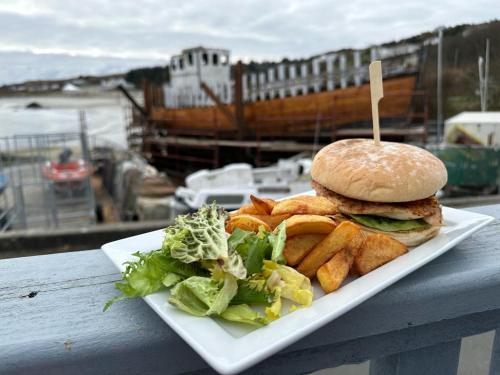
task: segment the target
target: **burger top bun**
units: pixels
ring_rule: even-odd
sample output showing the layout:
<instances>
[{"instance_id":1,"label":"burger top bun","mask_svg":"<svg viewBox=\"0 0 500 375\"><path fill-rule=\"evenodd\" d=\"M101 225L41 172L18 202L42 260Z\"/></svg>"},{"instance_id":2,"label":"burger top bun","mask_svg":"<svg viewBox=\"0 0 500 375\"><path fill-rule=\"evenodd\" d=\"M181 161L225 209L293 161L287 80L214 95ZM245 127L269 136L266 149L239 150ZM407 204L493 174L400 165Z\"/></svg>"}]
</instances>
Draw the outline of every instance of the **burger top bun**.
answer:
<instances>
[{"instance_id":1,"label":"burger top bun","mask_svg":"<svg viewBox=\"0 0 500 375\"><path fill-rule=\"evenodd\" d=\"M377 147L373 140L363 139L349 139L335 142L321 149L315 157L312 164L311 175L314 180L328 189L350 198L373 202L407 202L427 198L433 195L447 183L447 172L443 163L433 155L424 149L405 144L389 142L382 142Z\"/></svg>"}]
</instances>

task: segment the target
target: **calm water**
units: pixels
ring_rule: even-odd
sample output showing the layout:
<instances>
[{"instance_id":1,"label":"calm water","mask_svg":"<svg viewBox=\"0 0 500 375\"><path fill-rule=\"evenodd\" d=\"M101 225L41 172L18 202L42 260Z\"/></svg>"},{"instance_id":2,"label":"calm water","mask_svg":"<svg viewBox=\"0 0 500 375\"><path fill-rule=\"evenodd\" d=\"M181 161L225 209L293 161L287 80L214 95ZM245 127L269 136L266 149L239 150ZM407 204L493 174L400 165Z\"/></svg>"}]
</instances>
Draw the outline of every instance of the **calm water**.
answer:
<instances>
[{"instance_id":1,"label":"calm water","mask_svg":"<svg viewBox=\"0 0 500 375\"><path fill-rule=\"evenodd\" d=\"M121 93L111 92L93 95L60 95L0 98L0 137L21 134L31 134L65 132L74 132L79 130L79 110L85 110L89 136L116 144L117 146L126 147L125 118L128 102ZM36 102L42 105L43 109L26 109L26 105L32 102Z\"/></svg>"}]
</instances>

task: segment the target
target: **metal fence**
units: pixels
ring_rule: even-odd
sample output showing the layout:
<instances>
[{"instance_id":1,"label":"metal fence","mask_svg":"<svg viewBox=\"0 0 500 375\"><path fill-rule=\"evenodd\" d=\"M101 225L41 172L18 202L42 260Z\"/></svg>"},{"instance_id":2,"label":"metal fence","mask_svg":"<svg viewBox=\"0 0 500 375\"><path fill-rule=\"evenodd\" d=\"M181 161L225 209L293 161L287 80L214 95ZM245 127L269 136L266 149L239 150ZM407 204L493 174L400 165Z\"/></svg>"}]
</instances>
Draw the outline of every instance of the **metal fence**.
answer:
<instances>
[{"instance_id":1,"label":"metal fence","mask_svg":"<svg viewBox=\"0 0 500 375\"><path fill-rule=\"evenodd\" d=\"M0 138L0 183L3 188L0 194L0 231L11 229L54 228L64 226L76 226L95 222L95 205L90 176L75 182L55 181L47 177L43 172L48 163L57 161L62 152L71 153L73 160L81 160L90 163L86 129L82 118L81 132L67 133L20 135Z\"/></svg>"}]
</instances>

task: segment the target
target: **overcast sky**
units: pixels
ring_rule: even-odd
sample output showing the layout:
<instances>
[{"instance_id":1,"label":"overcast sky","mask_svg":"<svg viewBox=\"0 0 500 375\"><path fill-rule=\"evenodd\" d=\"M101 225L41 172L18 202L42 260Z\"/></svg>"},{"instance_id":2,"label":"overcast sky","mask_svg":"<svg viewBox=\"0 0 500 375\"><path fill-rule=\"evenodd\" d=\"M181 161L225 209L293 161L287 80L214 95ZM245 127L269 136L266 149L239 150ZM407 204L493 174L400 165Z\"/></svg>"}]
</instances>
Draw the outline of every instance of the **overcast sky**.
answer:
<instances>
[{"instance_id":1,"label":"overcast sky","mask_svg":"<svg viewBox=\"0 0 500 375\"><path fill-rule=\"evenodd\" d=\"M227 48L231 50L233 61L237 59L273 60L285 57L305 57L326 51L349 47L361 47L405 37L443 25L448 26L466 22L477 23L500 17L499 0L435 0L429 1L407 0L360 0L338 1L316 0L226 0L203 1L169 0L0 0L0 52L52 53L104 57L127 58L114 61L113 69L117 69L121 60L124 67L160 63L183 48L199 45ZM79 66L84 74L93 64L80 64L77 57L59 65L58 74L64 76L64 66L72 66L68 73ZM16 59L10 65L6 57L0 60L0 69L14 70ZM5 71L0 76L0 83L13 76ZM31 67L31 75L41 74L36 67ZM16 81L26 75L17 73ZM94 63L105 60L93 59Z\"/></svg>"}]
</instances>

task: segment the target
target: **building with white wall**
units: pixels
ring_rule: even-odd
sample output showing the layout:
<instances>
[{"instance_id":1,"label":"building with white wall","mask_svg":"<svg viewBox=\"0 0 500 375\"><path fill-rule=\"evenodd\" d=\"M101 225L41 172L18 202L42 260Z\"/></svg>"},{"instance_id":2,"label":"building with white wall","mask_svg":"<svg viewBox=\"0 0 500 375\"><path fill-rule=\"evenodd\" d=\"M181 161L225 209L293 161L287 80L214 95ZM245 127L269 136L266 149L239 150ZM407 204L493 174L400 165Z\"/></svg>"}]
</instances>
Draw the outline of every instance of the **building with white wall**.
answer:
<instances>
[{"instance_id":1,"label":"building with white wall","mask_svg":"<svg viewBox=\"0 0 500 375\"><path fill-rule=\"evenodd\" d=\"M200 87L202 81L220 98L222 102L229 103L232 97L231 89L230 66L229 59L230 55L228 50L211 48L197 47L183 50L181 54L172 56L170 62L170 83L164 86L166 106L175 108L213 105L214 103Z\"/></svg>"}]
</instances>

